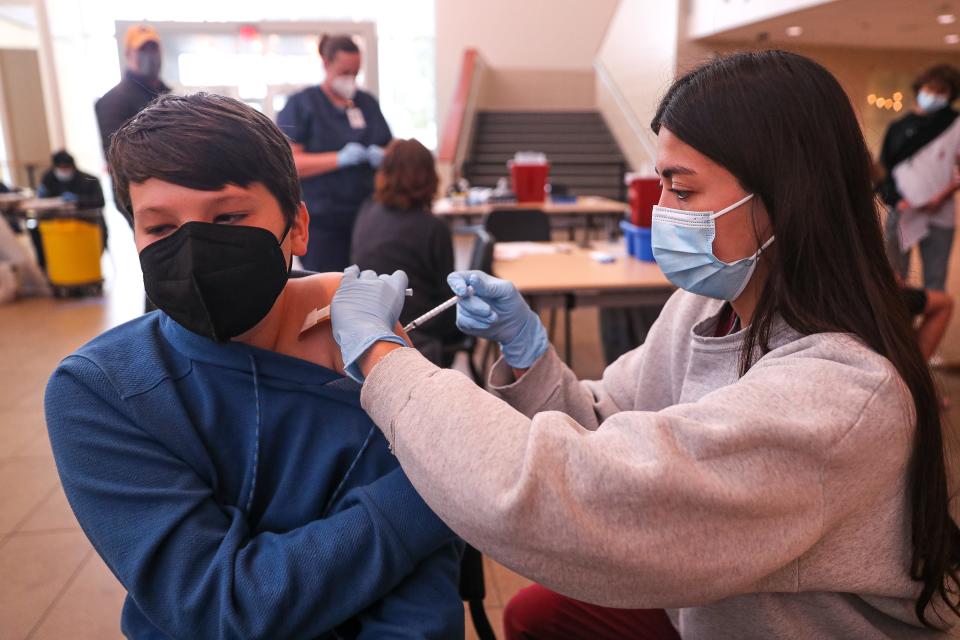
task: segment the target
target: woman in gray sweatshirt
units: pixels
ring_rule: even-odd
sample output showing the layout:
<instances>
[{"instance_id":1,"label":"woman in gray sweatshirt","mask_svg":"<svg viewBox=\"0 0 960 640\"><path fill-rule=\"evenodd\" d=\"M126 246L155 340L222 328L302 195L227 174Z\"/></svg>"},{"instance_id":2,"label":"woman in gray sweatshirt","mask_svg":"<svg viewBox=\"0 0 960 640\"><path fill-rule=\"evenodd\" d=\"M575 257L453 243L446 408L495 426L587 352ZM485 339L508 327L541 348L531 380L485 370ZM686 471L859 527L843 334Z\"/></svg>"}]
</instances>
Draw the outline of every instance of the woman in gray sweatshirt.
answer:
<instances>
[{"instance_id":1,"label":"woman in gray sweatshirt","mask_svg":"<svg viewBox=\"0 0 960 640\"><path fill-rule=\"evenodd\" d=\"M891 268L887 262L870 179L870 158L848 97L824 68L799 55L770 51L720 57L678 79L663 99L651 126L658 135L657 167L665 188L653 221L653 248L660 267L678 288L642 346L611 364L599 381L579 382L549 346L542 325L511 284L478 272L451 274L461 330L500 342L503 356L491 373L489 394L455 371L437 369L414 351L387 342L403 301L404 275L347 274L333 300L332 323L346 363L363 379L362 404L384 432L414 487L451 528L483 552L565 597L606 607L667 609L673 628L659 638L922 638L942 636L955 621L960 532L949 515L941 421L931 375L920 354ZM562 637L612 637L600 615L591 632Z\"/></svg>"}]
</instances>

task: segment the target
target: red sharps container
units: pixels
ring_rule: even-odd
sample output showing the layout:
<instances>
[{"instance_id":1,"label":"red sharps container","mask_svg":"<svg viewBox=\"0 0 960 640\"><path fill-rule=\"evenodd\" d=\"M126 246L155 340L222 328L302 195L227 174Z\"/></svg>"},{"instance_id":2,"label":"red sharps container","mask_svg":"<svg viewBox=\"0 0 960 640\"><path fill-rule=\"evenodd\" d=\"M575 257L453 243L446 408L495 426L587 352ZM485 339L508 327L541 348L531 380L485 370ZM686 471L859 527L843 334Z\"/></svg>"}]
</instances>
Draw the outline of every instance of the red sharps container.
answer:
<instances>
[{"instance_id":1,"label":"red sharps container","mask_svg":"<svg viewBox=\"0 0 960 640\"><path fill-rule=\"evenodd\" d=\"M517 152L514 158L507 163L511 173L512 189L517 198L518 202L544 202L546 194L550 166L544 154L536 152Z\"/></svg>"},{"instance_id":2,"label":"red sharps container","mask_svg":"<svg viewBox=\"0 0 960 640\"><path fill-rule=\"evenodd\" d=\"M626 173L625 182L628 188L628 193L631 215L631 223L636 226L648 228L652 227L652 207L658 203L661 193L661 184L659 178L632 173Z\"/></svg>"}]
</instances>

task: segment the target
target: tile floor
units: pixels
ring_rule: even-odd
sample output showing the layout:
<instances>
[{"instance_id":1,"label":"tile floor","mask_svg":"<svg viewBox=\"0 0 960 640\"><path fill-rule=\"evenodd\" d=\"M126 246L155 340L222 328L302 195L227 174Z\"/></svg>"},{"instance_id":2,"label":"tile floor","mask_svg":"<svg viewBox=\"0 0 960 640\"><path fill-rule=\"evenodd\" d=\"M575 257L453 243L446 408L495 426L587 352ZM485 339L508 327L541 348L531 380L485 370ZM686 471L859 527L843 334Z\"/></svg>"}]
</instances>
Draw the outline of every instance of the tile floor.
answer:
<instances>
[{"instance_id":1,"label":"tile floor","mask_svg":"<svg viewBox=\"0 0 960 640\"><path fill-rule=\"evenodd\" d=\"M118 638L123 589L89 545L74 518L59 484L44 424L42 400L46 380L60 359L105 329L137 315L142 309L142 290L135 270L124 273L107 264L108 289L104 298L71 301L31 300L0 306L0 577L0 640L70 638L74 640ZM595 311L577 309L572 317L575 326L574 367L581 377L596 377L602 369ZM488 595L485 604L498 637L502 637L501 613L507 600L530 582L485 557ZM954 405L951 411L952 424L960 424L960 375L943 375L942 382ZM467 638L476 638L467 617Z\"/></svg>"},{"instance_id":2,"label":"tile floor","mask_svg":"<svg viewBox=\"0 0 960 640\"><path fill-rule=\"evenodd\" d=\"M0 575L7 577L0 585L0 638L121 638L118 623L124 591L92 550L74 518L61 489L46 434L42 403L45 380L60 359L109 325L108 305L99 301L56 302L49 300L33 300L0 307Z\"/></svg>"}]
</instances>

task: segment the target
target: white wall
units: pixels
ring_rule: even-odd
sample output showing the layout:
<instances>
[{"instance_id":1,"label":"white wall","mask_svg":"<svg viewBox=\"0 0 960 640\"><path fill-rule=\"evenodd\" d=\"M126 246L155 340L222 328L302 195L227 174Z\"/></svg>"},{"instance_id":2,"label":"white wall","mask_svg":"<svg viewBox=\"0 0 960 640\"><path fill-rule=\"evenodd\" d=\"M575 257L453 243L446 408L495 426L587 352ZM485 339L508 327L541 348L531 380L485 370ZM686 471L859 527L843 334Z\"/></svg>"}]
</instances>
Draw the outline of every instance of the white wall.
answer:
<instances>
[{"instance_id":1,"label":"white wall","mask_svg":"<svg viewBox=\"0 0 960 640\"><path fill-rule=\"evenodd\" d=\"M640 169L654 161L650 151L655 147L655 138L648 127L659 100L674 77L676 62L680 1L676 0L664 0L654 3L649 0L622 0L597 55L597 61L606 71L615 88L611 89L604 81L602 72L598 74L596 91L598 106L634 169ZM618 90L625 103L618 103L614 95Z\"/></svg>"},{"instance_id":2,"label":"white wall","mask_svg":"<svg viewBox=\"0 0 960 640\"><path fill-rule=\"evenodd\" d=\"M4 111L5 121L10 127L7 138L10 156L13 160L12 171L13 185L21 187L29 186L27 166L34 167L34 178L37 182L49 163L51 148L46 119L41 116L44 112L44 98L40 77L37 49L0 49L0 94L3 98L0 108Z\"/></svg>"},{"instance_id":3,"label":"white wall","mask_svg":"<svg viewBox=\"0 0 960 640\"><path fill-rule=\"evenodd\" d=\"M755 0L686 0L685 4L686 38L705 38L719 32L824 4L828 4L838 0L763 0L759 2Z\"/></svg>"},{"instance_id":4,"label":"white wall","mask_svg":"<svg viewBox=\"0 0 960 640\"><path fill-rule=\"evenodd\" d=\"M38 40L36 30L23 25L0 16L0 47L14 49L36 49L38 46Z\"/></svg>"},{"instance_id":5,"label":"white wall","mask_svg":"<svg viewBox=\"0 0 960 640\"><path fill-rule=\"evenodd\" d=\"M469 0L436 0L437 115L441 129L457 81L464 49L477 48L492 70L527 69L580 72L590 72L594 57L619 0L491 0L484 2Z\"/></svg>"}]
</instances>

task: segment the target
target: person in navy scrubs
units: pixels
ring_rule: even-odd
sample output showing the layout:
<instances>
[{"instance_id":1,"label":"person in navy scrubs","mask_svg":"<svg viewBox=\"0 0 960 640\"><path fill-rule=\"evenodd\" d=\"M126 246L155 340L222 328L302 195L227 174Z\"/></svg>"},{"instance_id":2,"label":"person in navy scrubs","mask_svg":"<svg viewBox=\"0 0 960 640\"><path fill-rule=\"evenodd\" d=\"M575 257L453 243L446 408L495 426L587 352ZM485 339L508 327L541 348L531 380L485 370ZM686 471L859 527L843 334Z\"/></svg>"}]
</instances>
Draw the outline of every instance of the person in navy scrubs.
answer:
<instances>
[{"instance_id":1,"label":"person in navy scrubs","mask_svg":"<svg viewBox=\"0 0 960 640\"><path fill-rule=\"evenodd\" d=\"M319 43L319 51L324 63L326 77L323 83L292 95L278 117L278 124L290 140L297 170L301 180L303 196L311 218L307 253L302 259L303 268L313 271L341 271L349 265L351 234L359 207L373 193L375 172L383 159L383 148L392 140L392 134L376 99L370 94L357 88L356 77L361 67L361 55L356 43L347 35L323 35Z\"/></svg>"}]
</instances>

